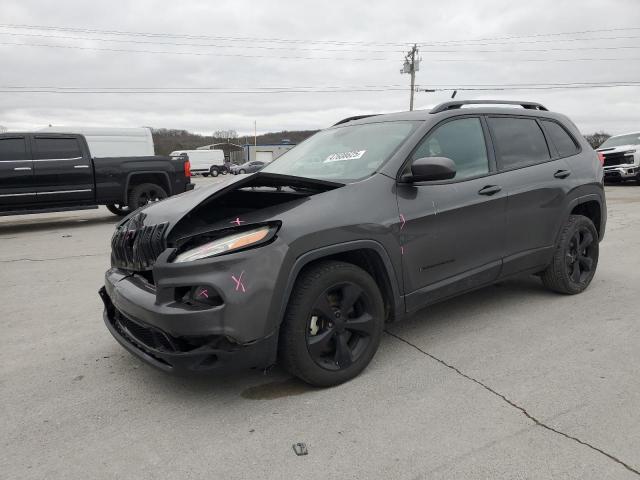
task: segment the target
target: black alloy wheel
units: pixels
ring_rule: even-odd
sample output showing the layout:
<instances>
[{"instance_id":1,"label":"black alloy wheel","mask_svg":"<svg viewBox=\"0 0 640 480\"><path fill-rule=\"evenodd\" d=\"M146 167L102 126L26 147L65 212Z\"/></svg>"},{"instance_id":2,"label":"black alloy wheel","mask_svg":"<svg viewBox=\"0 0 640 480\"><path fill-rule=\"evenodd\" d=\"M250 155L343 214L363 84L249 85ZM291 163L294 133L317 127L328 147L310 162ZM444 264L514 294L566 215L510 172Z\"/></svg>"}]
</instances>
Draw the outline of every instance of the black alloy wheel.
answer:
<instances>
[{"instance_id":1,"label":"black alloy wheel","mask_svg":"<svg viewBox=\"0 0 640 480\"><path fill-rule=\"evenodd\" d=\"M112 213L119 216L124 216L128 215L131 211L128 207L127 205L117 204L110 204L105 207Z\"/></svg>"},{"instance_id":2,"label":"black alloy wheel","mask_svg":"<svg viewBox=\"0 0 640 480\"><path fill-rule=\"evenodd\" d=\"M151 202L155 202L167 198L167 194L163 188L157 185L149 183L145 183L137 186L132 189L129 195L129 207L132 211L144 206Z\"/></svg>"},{"instance_id":3,"label":"black alloy wheel","mask_svg":"<svg viewBox=\"0 0 640 480\"><path fill-rule=\"evenodd\" d=\"M329 370L337 370L347 368L360 358L367 348L376 325L371 313L371 303L361 287L353 283L342 283L331 287L321 294L313 305L306 337L307 347L312 358L318 365Z\"/></svg>"},{"instance_id":4,"label":"black alloy wheel","mask_svg":"<svg viewBox=\"0 0 640 480\"><path fill-rule=\"evenodd\" d=\"M571 215L563 229L551 263L542 273L541 277L545 286L554 291L567 294L576 294L585 290L594 277L599 257L599 238L598 233L593 223L589 218L579 215Z\"/></svg>"},{"instance_id":5,"label":"black alloy wheel","mask_svg":"<svg viewBox=\"0 0 640 480\"><path fill-rule=\"evenodd\" d=\"M584 228L576 230L570 241L566 256L566 261L570 279L575 283L580 283L585 281L591 273L594 265L594 248L593 250L594 237L588 229Z\"/></svg>"},{"instance_id":6,"label":"black alloy wheel","mask_svg":"<svg viewBox=\"0 0 640 480\"><path fill-rule=\"evenodd\" d=\"M330 260L319 262L306 268L299 276L292 292L281 328L278 349L279 361L287 371L314 386L326 387L340 384L357 376L369 363L377 350L383 331L385 319L385 309L382 295L374 279L364 270L353 264Z\"/></svg>"}]
</instances>

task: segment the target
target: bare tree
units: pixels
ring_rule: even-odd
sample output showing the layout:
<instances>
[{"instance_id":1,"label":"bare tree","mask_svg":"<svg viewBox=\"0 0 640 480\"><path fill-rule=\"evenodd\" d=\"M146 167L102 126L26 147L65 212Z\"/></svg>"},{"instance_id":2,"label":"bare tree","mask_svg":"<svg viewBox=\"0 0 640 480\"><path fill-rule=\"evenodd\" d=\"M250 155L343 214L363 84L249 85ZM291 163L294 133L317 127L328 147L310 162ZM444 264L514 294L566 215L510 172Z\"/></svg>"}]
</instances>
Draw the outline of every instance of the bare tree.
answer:
<instances>
[{"instance_id":1,"label":"bare tree","mask_svg":"<svg viewBox=\"0 0 640 480\"><path fill-rule=\"evenodd\" d=\"M4 133L8 131L9 130L5 127L1 125L0 126L0 133Z\"/></svg>"},{"instance_id":2,"label":"bare tree","mask_svg":"<svg viewBox=\"0 0 640 480\"><path fill-rule=\"evenodd\" d=\"M611 135L605 132L601 131L600 132L596 132L592 134L584 135L585 138L592 147L592 148L596 149L606 141Z\"/></svg>"},{"instance_id":3,"label":"bare tree","mask_svg":"<svg viewBox=\"0 0 640 480\"><path fill-rule=\"evenodd\" d=\"M213 136L214 138L227 139L237 139L238 135L237 131L231 129L229 130L218 130L214 131Z\"/></svg>"}]
</instances>

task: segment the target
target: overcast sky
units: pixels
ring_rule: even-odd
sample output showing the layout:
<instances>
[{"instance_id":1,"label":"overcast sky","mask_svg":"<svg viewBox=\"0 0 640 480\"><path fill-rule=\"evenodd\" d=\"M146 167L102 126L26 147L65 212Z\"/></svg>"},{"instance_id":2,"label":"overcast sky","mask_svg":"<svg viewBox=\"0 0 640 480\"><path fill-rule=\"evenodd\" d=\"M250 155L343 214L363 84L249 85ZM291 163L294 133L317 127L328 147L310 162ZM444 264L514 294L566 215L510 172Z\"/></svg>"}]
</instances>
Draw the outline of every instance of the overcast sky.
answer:
<instances>
[{"instance_id":1,"label":"overcast sky","mask_svg":"<svg viewBox=\"0 0 640 480\"><path fill-rule=\"evenodd\" d=\"M323 128L348 115L408 110L409 76L399 74L409 42L421 43L422 64L416 80L422 87L459 87L463 85L548 84L587 82L637 82L636 87L478 92L459 91L456 98L531 99L570 116L585 134L600 129L614 134L640 129L640 1L632 0L436 1L241 1L89 1L3 0L0 33L0 124L12 130L41 128L47 125L146 126L184 129L209 134L216 129L234 129L242 133L252 132L254 119L259 132ZM16 92L14 87L79 87L94 92L99 89L220 88L228 92L170 93L50 93ZM333 87L383 91L253 93L228 93L266 89L272 87L324 90ZM426 108L449 98L452 92L416 93L415 108ZM90 29L94 32L16 28L9 25ZM170 34L182 37L116 35L97 31ZM623 28L628 29L563 35L556 33Z\"/></svg>"}]
</instances>

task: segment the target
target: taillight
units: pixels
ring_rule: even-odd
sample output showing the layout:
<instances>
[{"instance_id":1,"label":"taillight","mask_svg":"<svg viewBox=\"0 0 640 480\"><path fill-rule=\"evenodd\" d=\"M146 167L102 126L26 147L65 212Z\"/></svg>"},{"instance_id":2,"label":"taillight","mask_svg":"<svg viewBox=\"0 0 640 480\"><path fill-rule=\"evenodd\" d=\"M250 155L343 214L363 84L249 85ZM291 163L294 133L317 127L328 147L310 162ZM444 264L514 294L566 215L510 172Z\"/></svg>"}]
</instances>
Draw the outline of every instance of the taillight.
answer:
<instances>
[{"instance_id":1,"label":"taillight","mask_svg":"<svg viewBox=\"0 0 640 480\"><path fill-rule=\"evenodd\" d=\"M187 160L184 163L184 174L186 178L190 178L191 177L190 162L191 161Z\"/></svg>"},{"instance_id":2,"label":"taillight","mask_svg":"<svg viewBox=\"0 0 640 480\"><path fill-rule=\"evenodd\" d=\"M600 152L596 152L599 160L602 166L604 166L605 158L604 154Z\"/></svg>"}]
</instances>

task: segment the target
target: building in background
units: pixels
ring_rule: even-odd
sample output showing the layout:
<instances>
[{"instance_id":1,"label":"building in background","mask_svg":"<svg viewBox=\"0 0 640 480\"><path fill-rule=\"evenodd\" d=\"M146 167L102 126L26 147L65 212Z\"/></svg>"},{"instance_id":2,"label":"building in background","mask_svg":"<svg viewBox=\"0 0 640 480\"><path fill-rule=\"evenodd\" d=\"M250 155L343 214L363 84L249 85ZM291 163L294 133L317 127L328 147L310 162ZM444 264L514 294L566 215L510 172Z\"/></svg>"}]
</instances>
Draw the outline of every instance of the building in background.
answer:
<instances>
[{"instance_id":1,"label":"building in background","mask_svg":"<svg viewBox=\"0 0 640 480\"><path fill-rule=\"evenodd\" d=\"M284 138L281 144L270 144L254 145L250 144L240 145L229 142L224 142L201 146L196 149L203 150L218 149L223 151L225 155L225 161L236 164L240 164L251 161L261 161L267 163L277 158L296 145L291 143Z\"/></svg>"},{"instance_id":2,"label":"building in background","mask_svg":"<svg viewBox=\"0 0 640 480\"><path fill-rule=\"evenodd\" d=\"M244 162L255 161L260 161L268 163L274 160L295 146L295 144L287 143L283 143L281 144L274 144L254 145L248 144L244 145Z\"/></svg>"}]
</instances>

